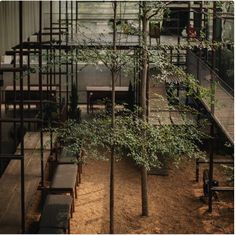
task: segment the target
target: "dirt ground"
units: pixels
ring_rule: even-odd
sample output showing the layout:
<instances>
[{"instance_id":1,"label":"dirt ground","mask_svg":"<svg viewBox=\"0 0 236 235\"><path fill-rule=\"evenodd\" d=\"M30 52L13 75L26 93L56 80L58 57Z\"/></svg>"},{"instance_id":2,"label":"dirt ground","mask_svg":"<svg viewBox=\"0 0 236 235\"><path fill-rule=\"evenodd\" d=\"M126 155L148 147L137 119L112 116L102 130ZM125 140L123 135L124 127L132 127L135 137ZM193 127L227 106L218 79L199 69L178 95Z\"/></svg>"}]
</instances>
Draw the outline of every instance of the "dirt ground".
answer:
<instances>
[{"instance_id":1,"label":"dirt ground","mask_svg":"<svg viewBox=\"0 0 236 235\"><path fill-rule=\"evenodd\" d=\"M195 183L195 162L187 162L180 168L171 167L169 171L169 176L164 176L148 175L150 217L141 217L141 203L140 176L138 168L130 160L124 159L116 163L115 168L115 233L170 233L174 234L181 233L234 233L234 222L233 195L224 193L219 193L219 201L214 201L213 206L213 211L211 214L207 212L208 206L200 198L202 195L202 178L200 175L200 183ZM109 199L108 195L109 191L109 162L96 161L94 160L87 163L83 168L82 182L78 189L78 197L76 204L75 212L71 221L71 233L109 233ZM222 175L222 172L215 170L216 175ZM201 166L201 173L203 168Z\"/></svg>"},{"instance_id":2,"label":"dirt ground","mask_svg":"<svg viewBox=\"0 0 236 235\"><path fill-rule=\"evenodd\" d=\"M234 210L233 197L232 193L222 193L218 194L218 201L214 201L212 214L208 212L208 205L201 200L203 194L202 185L202 170L208 166L200 166L200 181L196 184L195 177L195 165L194 161L185 162L180 168L170 167L168 176L148 175L149 201L149 205L150 217L141 217L141 201L140 176L138 168L128 158L115 163L115 233L127 234L128 233L140 233L183 234L188 233L192 234L221 233L234 233ZM76 200L75 211L71 220L71 233L76 234L109 233L109 162L92 160L83 166L82 182L77 189L78 197ZM38 222L40 218L40 203L41 194L39 190L36 195L33 203L28 212L27 221L28 233L37 233L38 229ZM215 179L219 180L221 185L226 184L226 179L220 167L215 165L214 170Z\"/></svg>"}]
</instances>

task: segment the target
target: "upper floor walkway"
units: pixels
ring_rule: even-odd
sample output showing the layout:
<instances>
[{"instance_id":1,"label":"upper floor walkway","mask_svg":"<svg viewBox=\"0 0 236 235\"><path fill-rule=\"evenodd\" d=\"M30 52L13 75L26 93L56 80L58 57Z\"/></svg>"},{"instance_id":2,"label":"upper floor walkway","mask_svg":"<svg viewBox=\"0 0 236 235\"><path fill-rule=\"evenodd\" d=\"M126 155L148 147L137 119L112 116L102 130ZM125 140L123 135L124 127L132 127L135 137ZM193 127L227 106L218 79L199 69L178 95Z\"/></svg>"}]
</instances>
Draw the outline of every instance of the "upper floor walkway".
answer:
<instances>
[{"instance_id":1,"label":"upper floor walkway","mask_svg":"<svg viewBox=\"0 0 236 235\"><path fill-rule=\"evenodd\" d=\"M202 99L202 102L205 107L211 114L214 119L226 136L231 143L234 144L234 98L233 93L234 95L233 89L226 84L211 68L198 57L193 53L189 51L187 57L187 64L188 72L194 75L197 80L198 80L200 85L205 88L209 89L212 93L214 97L214 102L212 106L211 103L210 97ZM214 81L214 86L211 86L211 82L212 76Z\"/></svg>"}]
</instances>

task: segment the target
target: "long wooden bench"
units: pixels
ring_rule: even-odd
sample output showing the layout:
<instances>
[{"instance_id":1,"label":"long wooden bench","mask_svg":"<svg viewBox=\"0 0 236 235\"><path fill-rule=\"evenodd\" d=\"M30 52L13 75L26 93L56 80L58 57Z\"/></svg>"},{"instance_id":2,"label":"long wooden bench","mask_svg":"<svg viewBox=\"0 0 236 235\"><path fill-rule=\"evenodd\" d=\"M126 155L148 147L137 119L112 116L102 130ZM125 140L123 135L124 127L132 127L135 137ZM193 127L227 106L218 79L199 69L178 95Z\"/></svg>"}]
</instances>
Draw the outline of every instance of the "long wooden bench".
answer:
<instances>
[{"instance_id":1,"label":"long wooden bench","mask_svg":"<svg viewBox=\"0 0 236 235\"><path fill-rule=\"evenodd\" d=\"M56 169L52 182L50 189L51 192L60 193L69 193L71 196L73 201L72 202L72 206L74 212L74 208L75 198L77 198L77 194L76 187L78 184L78 168L77 164L59 164Z\"/></svg>"},{"instance_id":2,"label":"long wooden bench","mask_svg":"<svg viewBox=\"0 0 236 235\"><path fill-rule=\"evenodd\" d=\"M87 97L87 113L93 112L93 106L98 100L102 100L106 98L111 100L111 94L112 88L109 86L88 86L86 87ZM116 102L116 103L120 104L127 103L129 98L128 93L129 87L127 86L122 86L124 87L118 86L116 86L115 88L116 94L116 98L115 96Z\"/></svg>"},{"instance_id":3,"label":"long wooden bench","mask_svg":"<svg viewBox=\"0 0 236 235\"><path fill-rule=\"evenodd\" d=\"M64 234L64 233L63 229L57 228L40 228L38 232L38 234Z\"/></svg>"},{"instance_id":4,"label":"long wooden bench","mask_svg":"<svg viewBox=\"0 0 236 235\"><path fill-rule=\"evenodd\" d=\"M5 108L6 112L9 108L9 105L20 104L21 104L21 97L23 100L23 104L26 105L35 105L37 106L40 102L41 98L43 100L47 100L51 102L53 101L55 102L56 101L56 97L57 87L56 85L51 86L51 87L47 85L43 85L41 88L41 93L39 85L33 84L32 83L29 87L24 85L21 91L20 86L7 86L5 89Z\"/></svg>"},{"instance_id":5,"label":"long wooden bench","mask_svg":"<svg viewBox=\"0 0 236 235\"><path fill-rule=\"evenodd\" d=\"M234 191L234 187L228 187L224 186L226 187L222 187L218 186L220 187L212 187L211 190L214 191L223 191L221 192L226 191L230 192L228 191Z\"/></svg>"},{"instance_id":6,"label":"long wooden bench","mask_svg":"<svg viewBox=\"0 0 236 235\"><path fill-rule=\"evenodd\" d=\"M201 164L205 164L209 163L209 160L207 160L197 159L196 162L196 182L199 182L199 165ZM214 161L213 159L213 164L234 164L234 161L233 160L223 159L219 160L221 159L215 159Z\"/></svg>"},{"instance_id":7,"label":"long wooden bench","mask_svg":"<svg viewBox=\"0 0 236 235\"><path fill-rule=\"evenodd\" d=\"M57 231L61 229L65 234L66 232L70 233L70 222L72 207L72 200L71 196L67 195L61 195L49 194L46 199L46 201L40 218L39 231L43 232L44 231L48 231L48 229L57 229Z\"/></svg>"},{"instance_id":8,"label":"long wooden bench","mask_svg":"<svg viewBox=\"0 0 236 235\"><path fill-rule=\"evenodd\" d=\"M58 149L57 148L56 157L56 163L59 164L77 164L78 166L78 174L77 172L78 179L78 183L81 183L82 166L82 164L80 161L81 156L82 158L83 151L81 151L76 157L74 154L70 153L63 148L58 154Z\"/></svg>"}]
</instances>

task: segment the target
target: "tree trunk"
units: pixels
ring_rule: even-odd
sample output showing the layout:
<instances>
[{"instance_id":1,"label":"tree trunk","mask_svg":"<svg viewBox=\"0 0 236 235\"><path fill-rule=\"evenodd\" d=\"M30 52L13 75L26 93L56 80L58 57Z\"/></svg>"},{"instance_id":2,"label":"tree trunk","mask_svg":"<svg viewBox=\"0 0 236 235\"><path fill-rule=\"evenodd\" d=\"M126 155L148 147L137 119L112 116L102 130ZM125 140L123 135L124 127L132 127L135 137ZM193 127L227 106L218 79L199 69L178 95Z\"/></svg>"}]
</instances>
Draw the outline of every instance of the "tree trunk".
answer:
<instances>
[{"instance_id":1,"label":"tree trunk","mask_svg":"<svg viewBox=\"0 0 236 235\"><path fill-rule=\"evenodd\" d=\"M145 14L146 10L146 3L144 0L143 4L143 8L142 29L142 39L143 43L142 52L142 68L141 89L141 98L142 118L145 122L146 121L147 109L146 95L147 89L147 71L148 65L147 44L147 28L148 22L147 18ZM147 176L147 172L146 168L142 165L141 172L141 182L142 202L142 215L144 216L148 216L148 193ZM142 154L146 154L146 149L144 149Z\"/></svg>"},{"instance_id":2,"label":"tree trunk","mask_svg":"<svg viewBox=\"0 0 236 235\"><path fill-rule=\"evenodd\" d=\"M113 234L114 232L114 161L115 163L114 154L114 149L115 147L113 143L111 149L110 167L110 234ZM112 74L112 132L115 126L115 75L113 71Z\"/></svg>"},{"instance_id":3,"label":"tree trunk","mask_svg":"<svg viewBox=\"0 0 236 235\"><path fill-rule=\"evenodd\" d=\"M115 161L114 156L114 149L115 147L113 143L112 145L111 151L110 166L110 234L113 234L114 232L114 165ZM112 63L112 68L111 72L112 78L112 124L112 131L114 130L115 126L115 77L116 73L114 64L116 63L115 58L113 58ZM115 54L116 48L116 18L117 8L117 4L118 3L114 2L114 12L113 31L113 50Z\"/></svg>"}]
</instances>

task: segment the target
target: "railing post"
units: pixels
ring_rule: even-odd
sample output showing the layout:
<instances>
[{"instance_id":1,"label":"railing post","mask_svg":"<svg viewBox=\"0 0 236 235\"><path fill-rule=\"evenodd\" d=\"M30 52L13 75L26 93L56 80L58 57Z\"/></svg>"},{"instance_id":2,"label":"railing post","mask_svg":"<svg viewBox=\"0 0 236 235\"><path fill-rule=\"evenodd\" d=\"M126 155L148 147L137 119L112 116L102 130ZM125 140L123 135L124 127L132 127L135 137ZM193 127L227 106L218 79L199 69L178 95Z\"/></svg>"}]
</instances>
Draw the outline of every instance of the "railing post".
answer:
<instances>
[{"instance_id":1,"label":"railing post","mask_svg":"<svg viewBox=\"0 0 236 235\"><path fill-rule=\"evenodd\" d=\"M212 189L213 172L213 168L214 150L214 121L212 117L211 132L211 136L210 147L209 166L209 192L208 211L211 212L212 212L212 192L211 187ZM211 112L212 116L214 115L215 107L215 81L214 77L215 59L215 49L213 44L212 49L212 61L211 80ZM215 32L216 14L216 2L213 2L213 26L212 43L214 43L215 39Z\"/></svg>"},{"instance_id":2,"label":"railing post","mask_svg":"<svg viewBox=\"0 0 236 235\"><path fill-rule=\"evenodd\" d=\"M23 126L24 121L23 110L23 72L21 69L20 74L20 89L21 93L20 100L20 130L21 128L20 137L21 155L23 156L21 159L21 233L25 233L25 192L24 165L24 134L23 130L24 124ZM22 70L23 66L23 44L22 46L23 40L23 2L21 1L19 1L19 34L20 54L20 67Z\"/></svg>"},{"instance_id":3,"label":"railing post","mask_svg":"<svg viewBox=\"0 0 236 235\"><path fill-rule=\"evenodd\" d=\"M43 123L42 116L43 112L42 101L42 43L41 45L42 41L42 1L39 1L39 46L40 44L39 51L39 83L40 101L40 139L40 152L41 170L41 186L43 189L44 185L44 166L43 147Z\"/></svg>"}]
</instances>

